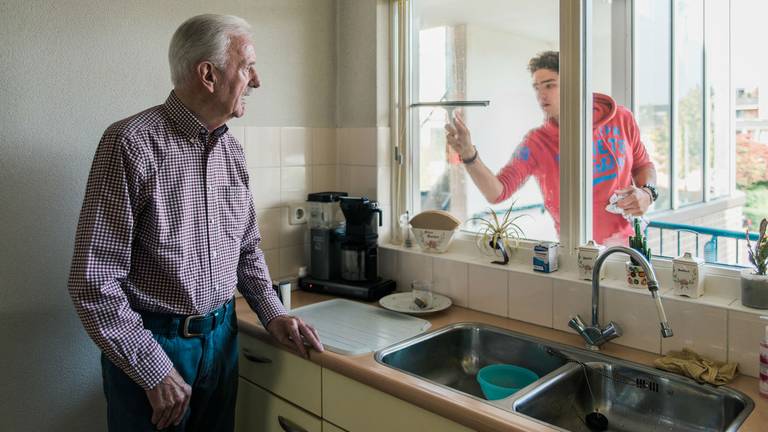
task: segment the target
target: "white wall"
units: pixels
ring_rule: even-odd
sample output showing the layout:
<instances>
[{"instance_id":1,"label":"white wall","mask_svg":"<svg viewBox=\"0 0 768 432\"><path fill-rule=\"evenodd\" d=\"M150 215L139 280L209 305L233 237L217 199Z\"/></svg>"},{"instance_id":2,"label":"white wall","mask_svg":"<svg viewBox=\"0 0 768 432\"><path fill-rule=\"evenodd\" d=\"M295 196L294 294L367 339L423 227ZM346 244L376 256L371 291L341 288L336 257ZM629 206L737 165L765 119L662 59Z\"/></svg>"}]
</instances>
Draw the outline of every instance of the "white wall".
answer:
<instances>
[{"instance_id":1,"label":"white wall","mask_svg":"<svg viewBox=\"0 0 768 432\"><path fill-rule=\"evenodd\" d=\"M243 16L255 26L258 66L264 86L253 94L246 117L231 123L240 127L279 127L281 137L286 127L312 128L311 132L336 127L336 0L186 1L182 2L73 0L65 2L0 0L0 58L3 74L0 84L0 233L0 340L4 341L0 363L0 430L35 430L100 431L106 428L98 352L77 319L66 288L76 223L93 154L103 130L111 123L150 106L162 103L170 90L166 57L168 40L177 26L187 17L204 12L229 13ZM363 55L359 62L364 63L370 59ZM369 127L376 121L366 117Z\"/></svg>"}]
</instances>

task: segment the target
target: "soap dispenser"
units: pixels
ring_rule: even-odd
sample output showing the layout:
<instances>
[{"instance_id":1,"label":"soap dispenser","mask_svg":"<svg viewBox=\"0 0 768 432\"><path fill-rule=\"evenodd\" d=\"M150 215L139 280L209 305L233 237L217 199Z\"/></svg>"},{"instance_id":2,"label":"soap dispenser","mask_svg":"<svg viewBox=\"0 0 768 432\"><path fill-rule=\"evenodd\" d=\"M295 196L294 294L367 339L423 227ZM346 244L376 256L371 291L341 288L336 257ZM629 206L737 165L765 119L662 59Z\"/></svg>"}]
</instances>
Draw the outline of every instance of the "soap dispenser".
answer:
<instances>
[{"instance_id":1,"label":"soap dispenser","mask_svg":"<svg viewBox=\"0 0 768 432\"><path fill-rule=\"evenodd\" d=\"M766 325L764 339L760 344L760 358L759 381L759 391L762 397L768 398L768 325ZM768 316L761 316L761 319L768 320Z\"/></svg>"}]
</instances>

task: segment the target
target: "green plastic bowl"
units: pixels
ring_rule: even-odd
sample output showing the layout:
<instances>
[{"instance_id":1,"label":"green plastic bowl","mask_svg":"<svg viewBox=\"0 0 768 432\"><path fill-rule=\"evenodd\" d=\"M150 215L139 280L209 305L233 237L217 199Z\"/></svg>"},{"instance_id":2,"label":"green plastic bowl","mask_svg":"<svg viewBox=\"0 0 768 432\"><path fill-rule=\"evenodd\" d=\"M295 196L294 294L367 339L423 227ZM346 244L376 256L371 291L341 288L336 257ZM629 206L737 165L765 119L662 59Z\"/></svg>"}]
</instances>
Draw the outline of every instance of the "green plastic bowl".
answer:
<instances>
[{"instance_id":1,"label":"green plastic bowl","mask_svg":"<svg viewBox=\"0 0 768 432\"><path fill-rule=\"evenodd\" d=\"M478 372L476 378L479 383L485 397L489 400L496 400L505 398L513 394L522 388L530 384L539 379L538 375L529 369L514 365L506 364L494 364L481 368Z\"/></svg>"}]
</instances>

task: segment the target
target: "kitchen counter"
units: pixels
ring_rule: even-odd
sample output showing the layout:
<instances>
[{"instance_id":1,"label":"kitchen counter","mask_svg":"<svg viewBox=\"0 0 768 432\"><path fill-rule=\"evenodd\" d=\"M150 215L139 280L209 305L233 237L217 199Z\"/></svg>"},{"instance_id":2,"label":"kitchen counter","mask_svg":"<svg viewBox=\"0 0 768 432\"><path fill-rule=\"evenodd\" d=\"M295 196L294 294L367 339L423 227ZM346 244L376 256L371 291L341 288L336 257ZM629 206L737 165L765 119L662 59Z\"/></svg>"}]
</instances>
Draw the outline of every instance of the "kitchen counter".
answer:
<instances>
[{"instance_id":1,"label":"kitchen counter","mask_svg":"<svg viewBox=\"0 0 768 432\"><path fill-rule=\"evenodd\" d=\"M511 413L455 391L406 374L375 362L373 353L357 356L340 355L326 350L323 354L311 351L310 360L326 368L478 431L553 431L550 427L521 415ZM454 306L444 311L419 317L429 320L432 325L430 332L458 322L473 322L482 323L581 348L584 344L582 339L577 335ZM745 432L768 431L768 400L760 397L758 390L758 382L755 378L739 375L729 386L746 394L755 401L755 408L739 430ZM255 313L251 311L244 299L238 298L236 305L240 330L279 347L262 327ZM609 343L600 352L650 367L657 355ZM294 308L330 299L335 297L294 290L291 301Z\"/></svg>"}]
</instances>

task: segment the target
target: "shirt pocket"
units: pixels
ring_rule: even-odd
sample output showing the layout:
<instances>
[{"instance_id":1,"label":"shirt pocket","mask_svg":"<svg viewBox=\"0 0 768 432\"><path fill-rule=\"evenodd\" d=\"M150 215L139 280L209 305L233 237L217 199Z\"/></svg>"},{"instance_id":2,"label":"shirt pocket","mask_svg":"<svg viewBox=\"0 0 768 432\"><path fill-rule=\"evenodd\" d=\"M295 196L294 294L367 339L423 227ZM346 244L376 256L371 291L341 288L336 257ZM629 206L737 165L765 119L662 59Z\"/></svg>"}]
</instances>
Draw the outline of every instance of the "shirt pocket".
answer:
<instances>
[{"instance_id":1,"label":"shirt pocket","mask_svg":"<svg viewBox=\"0 0 768 432\"><path fill-rule=\"evenodd\" d=\"M242 238L246 227L250 201L248 188L244 186L224 186L219 188L219 195L220 199L219 206L219 218L223 232L228 236L238 240Z\"/></svg>"}]
</instances>

